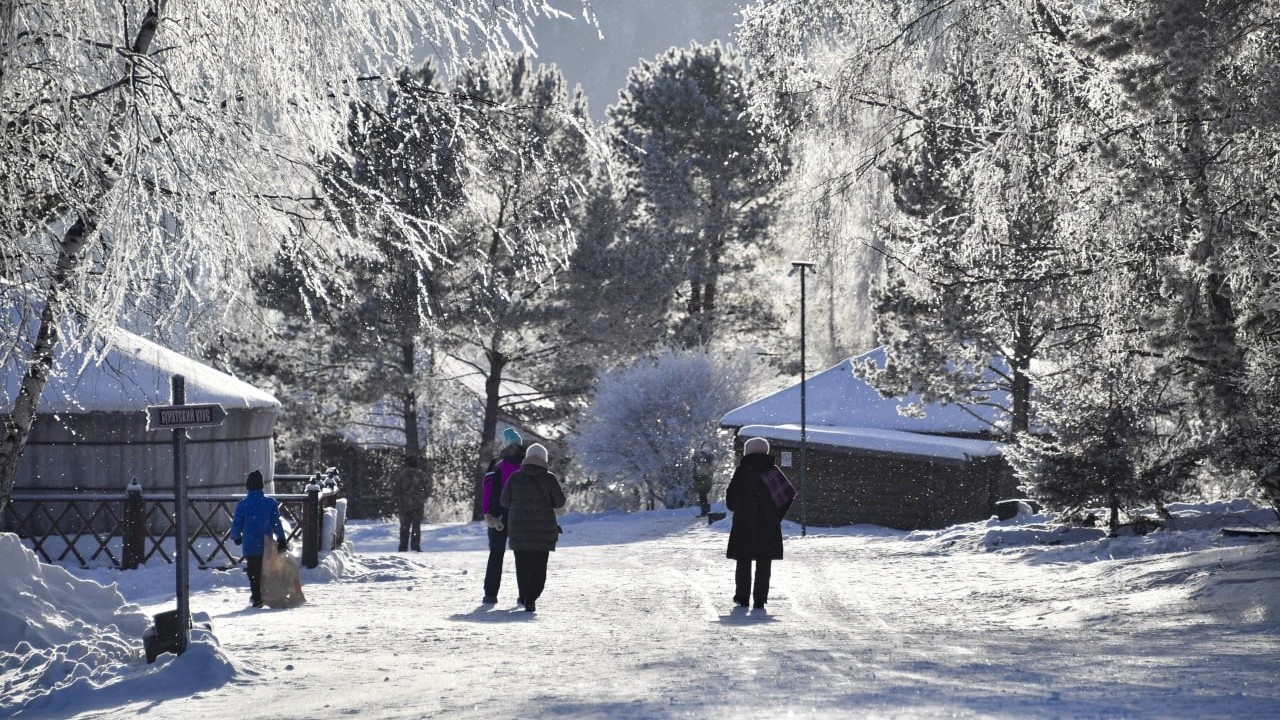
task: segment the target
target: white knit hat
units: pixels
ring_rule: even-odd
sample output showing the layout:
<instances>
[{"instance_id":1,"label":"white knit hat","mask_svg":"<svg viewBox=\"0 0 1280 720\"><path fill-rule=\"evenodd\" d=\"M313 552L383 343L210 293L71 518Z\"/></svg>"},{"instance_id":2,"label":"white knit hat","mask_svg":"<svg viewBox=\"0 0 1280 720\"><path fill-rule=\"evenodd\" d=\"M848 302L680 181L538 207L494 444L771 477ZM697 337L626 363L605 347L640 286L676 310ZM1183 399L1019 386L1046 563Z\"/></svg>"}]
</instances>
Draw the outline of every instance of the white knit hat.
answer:
<instances>
[{"instance_id":1,"label":"white knit hat","mask_svg":"<svg viewBox=\"0 0 1280 720\"><path fill-rule=\"evenodd\" d=\"M761 437L754 437L749 439L745 442L743 451L744 455L763 454L769 454L770 450L770 446L767 440Z\"/></svg>"},{"instance_id":2,"label":"white knit hat","mask_svg":"<svg viewBox=\"0 0 1280 720\"><path fill-rule=\"evenodd\" d=\"M536 465L545 468L548 466L548 453L546 448L542 444L534 443L527 448L523 462L526 464Z\"/></svg>"}]
</instances>

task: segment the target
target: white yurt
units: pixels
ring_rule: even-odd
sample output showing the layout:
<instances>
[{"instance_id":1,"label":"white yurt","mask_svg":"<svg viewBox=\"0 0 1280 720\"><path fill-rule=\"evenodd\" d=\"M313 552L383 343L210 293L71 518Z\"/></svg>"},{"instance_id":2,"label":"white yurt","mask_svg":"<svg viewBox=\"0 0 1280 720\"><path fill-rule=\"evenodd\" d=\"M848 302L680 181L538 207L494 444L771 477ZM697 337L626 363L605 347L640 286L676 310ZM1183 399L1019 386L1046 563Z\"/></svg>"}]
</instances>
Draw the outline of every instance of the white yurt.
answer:
<instances>
[{"instance_id":1,"label":"white yurt","mask_svg":"<svg viewBox=\"0 0 1280 720\"><path fill-rule=\"evenodd\" d=\"M22 456L15 490L47 492L121 492L135 478L146 492L172 492L174 480L172 430L148 430L146 407L170 404L172 376L184 376L187 404L218 403L226 410L226 420L219 426L188 429L187 449L188 491L200 493L243 493L245 476L254 469L261 470L271 490L274 425L281 405L272 395L220 371L122 329L112 331L107 341L89 349L78 348L75 323L63 322L64 339L37 408L37 416ZM10 414L25 370L25 353L10 348L1 367L0 413ZM11 328L27 327L26 338L34 336L33 323L24 322L23 311L10 307Z\"/></svg>"}]
</instances>

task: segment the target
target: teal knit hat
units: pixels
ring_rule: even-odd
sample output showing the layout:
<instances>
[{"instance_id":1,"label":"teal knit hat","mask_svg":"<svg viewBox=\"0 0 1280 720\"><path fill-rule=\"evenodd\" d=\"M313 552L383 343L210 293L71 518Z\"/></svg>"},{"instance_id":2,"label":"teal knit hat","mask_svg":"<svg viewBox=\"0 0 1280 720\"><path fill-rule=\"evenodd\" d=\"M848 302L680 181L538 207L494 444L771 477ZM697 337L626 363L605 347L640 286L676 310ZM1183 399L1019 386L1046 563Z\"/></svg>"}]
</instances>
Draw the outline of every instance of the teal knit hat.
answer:
<instances>
[{"instance_id":1,"label":"teal knit hat","mask_svg":"<svg viewBox=\"0 0 1280 720\"><path fill-rule=\"evenodd\" d=\"M513 428L507 427L502 434L503 442L503 446L521 445L523 441L521 435Z\"/></svg>"}]
</instances>

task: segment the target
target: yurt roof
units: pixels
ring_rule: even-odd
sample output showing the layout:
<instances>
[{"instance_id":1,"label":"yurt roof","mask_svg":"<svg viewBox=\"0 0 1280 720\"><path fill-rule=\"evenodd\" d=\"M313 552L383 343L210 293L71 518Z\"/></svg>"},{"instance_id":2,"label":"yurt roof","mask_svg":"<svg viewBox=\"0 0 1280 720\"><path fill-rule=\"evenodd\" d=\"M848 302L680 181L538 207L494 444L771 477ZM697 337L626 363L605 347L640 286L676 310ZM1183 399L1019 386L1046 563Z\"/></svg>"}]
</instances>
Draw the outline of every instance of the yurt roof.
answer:
<instances>
[{"instance_id":1,"label":"yurt roof","mask_svg":"<svg viewBox=\"0 0 1280 720\"><path fill-rule=\"evenodd\" d=\"M37 407L40 413L141 412L149 405L164 405L170 402L172 375L182 375L185 379L186 402L191 403L218 403L227 409L279 408L281 403L271 394L210 366L119 328L108 331L108 342L98 341L94 353L86 352L75 340L80 329L71 321L60 324L65 341L60 343L54 367ZM0 412L11 412L25 369L18 354L9 354L2 368L3 380ZM11 327L22 327L23 312L11 304L9 312ZM35 333L34 323L27 321L28 343Z\"/></svg>"},{"instance_id":2,"label":"yurt roof","mask_svg":"<svg viewBox=\"0 0 1280 720\"><path fill-rule=\"evenodd\" d=\"M900 399L882 397L875 388L854 374L854 367L872 359L883 369L886 361L883 347L854 357L807 378L805 422L808 426L828 426L840 428L865 428L945 435L961 435L991 432L1003 419L1003 411L985 404L931 404L923 406L920 415L903 415L898 408L920 402L917 395L909 395ZM720 420L721 427L736 428L751 425L800 425L800 385L797 383L731 411ZM992 400L1002 403L1003 393L996 393Z\"/></svg>"}]
</instances>

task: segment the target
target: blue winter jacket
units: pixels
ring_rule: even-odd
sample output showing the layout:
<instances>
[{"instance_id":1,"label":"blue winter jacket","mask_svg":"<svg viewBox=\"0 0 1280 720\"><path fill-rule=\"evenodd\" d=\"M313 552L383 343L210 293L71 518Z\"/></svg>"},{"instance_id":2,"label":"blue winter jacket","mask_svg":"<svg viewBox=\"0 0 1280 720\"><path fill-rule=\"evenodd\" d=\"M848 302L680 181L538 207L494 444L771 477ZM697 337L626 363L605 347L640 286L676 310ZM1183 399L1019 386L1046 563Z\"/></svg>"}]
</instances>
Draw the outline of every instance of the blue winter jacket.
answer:
<instances>
[{"instance_id":1,"label":"blue winter jacket","mask_svg":"<svg viewBox=\"0 0 1280 720\"><path fill-rule=\"evenodd\" d=\"M252 490L237 504L230 532L232 539L238 542L243 541L243 555L248 556L264 554L264 537L272 533L281 541L286 539L279 512L277 500L266 496L262 490Z\"/></svg>"}]
</instances>

